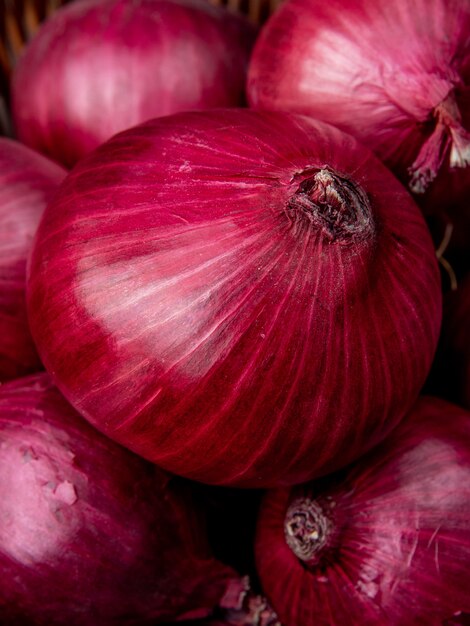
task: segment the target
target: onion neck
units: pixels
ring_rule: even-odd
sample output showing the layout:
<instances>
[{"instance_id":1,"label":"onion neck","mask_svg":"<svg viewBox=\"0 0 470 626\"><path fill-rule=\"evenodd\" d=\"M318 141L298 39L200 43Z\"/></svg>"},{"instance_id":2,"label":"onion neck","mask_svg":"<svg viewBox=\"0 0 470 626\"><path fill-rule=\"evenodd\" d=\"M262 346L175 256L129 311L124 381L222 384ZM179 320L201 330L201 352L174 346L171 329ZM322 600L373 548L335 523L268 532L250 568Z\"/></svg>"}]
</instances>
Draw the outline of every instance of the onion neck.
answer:
<instances>
[{"instance_id":1,"label":"onion neck","mask_svg":"<svg viewBox=\"0 0 470 626\"><path fill-rule=\"evenodd\" d=\"M355 242L372 236L374 228L370 203L365 191L357 184L345 176L327 167L309 170L296 190L290 197L286 206L286 213L295 231L305 228L312 228L317 230L326 240L343 244Z\"/></svg>"},{"instance_id":2,"label":"onion neck","mask_svg":"<svg viewBox=\"0 0 470 626\"><path fill-rule=\"evenodd\" d=\"M284 525L284 531L286 542L295 555L307 566L317 566L336 543L336 525L332 513L332 502L329 503L329 509L326 503L321 503L306 497L294 499L286 513Z\"/></svg>"},{"instance_id":3,"label":"onion neck","mask_svg":"<svg viewBox=\"0 0 470 626\"><path fill-rule=\"evenodd\" d=\"M435 124L433 132L423 145L417 157L407 173L411 176L409 186L414 193L424 193L429 185L436 177L445 159L449 154L449 164L451 168L462 168L470 165L470 133L466 131L462 124L460 113L453 90L433 111L433 117Z\"/></svg>"}]
</instances>

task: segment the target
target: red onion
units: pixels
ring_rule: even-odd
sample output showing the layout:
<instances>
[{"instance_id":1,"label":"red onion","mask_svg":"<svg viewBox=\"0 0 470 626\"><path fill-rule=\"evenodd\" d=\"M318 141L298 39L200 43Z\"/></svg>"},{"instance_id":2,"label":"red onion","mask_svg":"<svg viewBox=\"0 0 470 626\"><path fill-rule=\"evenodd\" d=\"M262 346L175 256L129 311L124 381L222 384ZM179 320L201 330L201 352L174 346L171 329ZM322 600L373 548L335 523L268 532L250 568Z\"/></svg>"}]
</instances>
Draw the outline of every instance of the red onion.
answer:
<instances>
[{"instance_id":1,"label":"red onion","mask_svg":"<svg viewBox=\"0 0 470 626\"><path fill-rule=\"evenodd\" d=\"M25 287L26 279L26 261L38 224L46 203L51 197L65 173L61 168L40 155L14 141L0 138L0 383L12 378L40 369L41 365L29 331L26 313Z\"/></svg>"},{"instance_id":2,"label":"red onion","mask_svg":"<svg viewBox=\"0 0 470 626\"><path fill-rule=\"evenodd\" d=\"M240 16L200 0L81 0L59 10L47 21L19 61L13 76L12 90L14 119L19 137L23 142L68 165L73 165L78 159L117 132L151 118L180 111L236 105L243 101L245 80L249 54L254 40L254 28Z\"/></svg>"},{"instance_id":3,"label":"red onion","mask_svg":"<svg viewBox=\"0 0 470 626\"><path fill-rule=\"evenodd\" d=\"M396 425L414 400L430 366L439 331L441 302L439 279L433 247L421 214L402 187L369 151L335 128L296 115L235 110L181 114L156 120L116 136L73 170L43 218L32 259L29 297L32 331L45 365L73 405L105 434L172 472L204 482L254 487L297 483L347 463L382 438Z\"/></svg>"},{"instance_id":4,"label":"red onion","mask_svg":"<svg viewBox=\"0 0 470 626\"><path fill-rule=\"evenodd\" d=\"M417 626L442 626L442 621L452 617L470 609L469 581L470 577L470 413L438 399L422 398L408 416L382 445L341 474L293 489L281 489L268 492L261 507L256 545L257 561L262 584L284 626Z\"/></svg>"},{"instance_id":5,"label":"red onion","mask_svg":"<svg viewBox=\"0 0 470 626\"><path fill-rule=\"evenodd\" d=\"M121 624L153 624L176 619L207 616L223 595L233 571L217 562L209 555L198 517L192 509L186 492L182 492L160 471L102 436L76 414L52 385L47 374L38 374L0 387L0 580L0 620L2 624L97 626Z\"/></svg>"},{"instance_id":6,"label":"red onion","mask_svg":"<svg viewBox=\"0 0 470 626\"><path fill-rule=\"evenodd\" d=\"M281 109L308 114L331 123L351 133L371 148L418 193L423 192L439 171L451 168L466 168L457 175L468 179L470 158L470 3L465 0L380 0L288 0L271 19L258 40L249 72L248 95L252 105L257 107Z\"/></svg>"}]
</instances>

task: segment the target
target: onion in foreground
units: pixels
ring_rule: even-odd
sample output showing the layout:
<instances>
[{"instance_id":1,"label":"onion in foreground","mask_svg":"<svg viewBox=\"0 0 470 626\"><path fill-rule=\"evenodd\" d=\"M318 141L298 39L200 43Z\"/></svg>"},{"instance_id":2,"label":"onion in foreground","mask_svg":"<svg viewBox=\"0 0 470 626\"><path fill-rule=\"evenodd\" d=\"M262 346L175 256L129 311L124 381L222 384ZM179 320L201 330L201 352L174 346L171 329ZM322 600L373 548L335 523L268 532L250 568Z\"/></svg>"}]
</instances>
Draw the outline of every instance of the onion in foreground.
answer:
<instances>
[{"instance_id":1,"label":"onion in foreground","mask_svg":"<svg viewBox=\"0 0 470 626\"><path fill-rule=\"evenodd\" d=\"M65 395L77 410L107 435L168 470L203 482L251 487L294 484L340 467L380 441L399 421L415 399L429 369L437 341L441 312L440 282L433 246L422 216L409 195L375 156L351 137L327 125L296 115L235 109L181 114L155 120L116 136L83 161L70 174L42 220L32 258L28 295L31 327L44 363Z\"/></svg>"},{"instance_id":2,"label":"onion in foreground","mask_svg":"<svg viewBox=\"0 0 470 626\"><path fill-rule=\"evenodd\" d=\"M0 620L2 624L25 624L37 626L103 626L119 624L153 624L209 615L222 597L229 582L236 574L210 556L201 521L189 498L189 493L179 488L162 472L104 437L78 416L53 386L45 372L0 387L0 580Z\"/></svg>"},{"instance_id":3,"label":"onion in foreground","mask_svg":"<svg viewBox=\"0 0 470 626\"><path fill-rule=\"evenodd\" d=\"M338 475L291 489L273 490L267 494L261 508L256 543L257 564L264 590L285 626L403 626L457 624L460 613L470 611L469 581L470 577L470 413L439 399L422 398L407 417L381 446Z\"/></svg>"}]
</instances>

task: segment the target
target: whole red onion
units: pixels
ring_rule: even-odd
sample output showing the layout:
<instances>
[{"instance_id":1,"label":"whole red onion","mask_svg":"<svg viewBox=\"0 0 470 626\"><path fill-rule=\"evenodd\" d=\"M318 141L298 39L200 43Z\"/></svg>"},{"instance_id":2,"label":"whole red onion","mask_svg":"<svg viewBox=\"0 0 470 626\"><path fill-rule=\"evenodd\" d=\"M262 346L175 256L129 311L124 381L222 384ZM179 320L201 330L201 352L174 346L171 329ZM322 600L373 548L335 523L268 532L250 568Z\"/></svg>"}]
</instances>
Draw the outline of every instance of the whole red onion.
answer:
<instances>
[{"instance_id":1,"label":"whole red onion","mask_svg":"<svg viewBox=\"0 0 470 626\"><path fill-rule=\"evenodd\" d=\"M236 109L182 114L155 120L113 138L75 168L43 218L32 259L28 298L32 331L47 369L73 405L107 435L172 472L204 482L254 487L297 483L347 463L381 439L397 424L414 400L430 366L439 332L441 300L439 279L433 246L421 214L401 185L368 150L337 129L300 116Z\"/></svg>"},{"instance_id":2,"label":"whole red onion","mask_svg":"<svg viewBox=\"0 0 470 626\"><path fill-rule=\"evenodd\" d=\"M335 476L292 489L273 490L267 494L261 508L256 545L257 564L263 587L284 626L425 626L441 626L450 617L470 610L469 580L470 576L470 413L442 400L423 398L386 441L351 467Z\"/></svg>"},{"instance_id":3,"label":"whole red onion","mask_svg":"<svg viewBox=\"0 0 470 626\"><path fill-rule=\"evenodd\" d=\"M192 509L188 494L178 489L162 472L104 437L77 415L53 386L47 374L38 374L0 387L0 580L0 622L5 625L22 624L46 626L104 626L119 624L154 624L186 617L202 617L209 614L225 592L227 583L235 574L210 556L197 512Z\"/></svg>"},{"instance_id":4,"label":"whole red onion","mask_svg":"<svg viewBox=\"0 0 470 626\"><path fill-rule=\"evenodd\" d=\"M41 368L41 364L32 340L27 322L25 289L26 277L26 262L38 224L46 204L65 175L64 170L41 155L14 141L0 137L0 383Z\"/></svg>"},{"instance_id":5,"label":"whole red onion","mask_svg":"<svg viewBox=\"0 0 470 626\"><path fill-rule=\"evenodd\" d=\"M180 111L237 105L243 101L247 64L255 33L254 28L239 15L211 5L203 0L81 0L59 10L45 23L20 59L13 75L12 90L14 120L19 138L25 143L67 165L73 165L78 159L117 132L148 119Z\"/></svg>"},{"instance_id":6,"label":"whole red onion","mask_svg":"<svg viewBox=\"0 0 470 626\"><path fill-rule=\"evenodd\" d=\"M288 0L271 18L257 42L249 71L248 96L253 106L307 113L348 131L374 150L415 192L422 193L442 169L444 175L449 168L466 168L457 177L468 178L470 158L470 3L465 0L330 0Z\"/></svg>"}]
</instances>

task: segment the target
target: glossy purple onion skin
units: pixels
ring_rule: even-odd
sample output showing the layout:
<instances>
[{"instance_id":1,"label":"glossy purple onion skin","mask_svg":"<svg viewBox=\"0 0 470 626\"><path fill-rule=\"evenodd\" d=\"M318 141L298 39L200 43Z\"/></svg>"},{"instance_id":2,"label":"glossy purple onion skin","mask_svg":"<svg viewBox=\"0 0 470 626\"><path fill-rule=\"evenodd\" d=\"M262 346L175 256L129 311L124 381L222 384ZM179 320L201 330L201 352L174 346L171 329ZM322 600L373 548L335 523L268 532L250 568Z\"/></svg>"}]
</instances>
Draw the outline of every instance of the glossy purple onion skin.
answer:
<instances>
[{"instance_id":1,"label":"glossy purple onion skin","mask_svg":"<svg viewBox=\"0 0 470 626\"><path fill-rule=\"evenodd\" d=\"M274 490L267 494L261 508L256 544L258 569L263 587L284 626L442 626L444 620L470 608L468 585L470 574L470 413L439 399L421 398L409 415L380 446L337 477L295 488ZM317 556L317 563L303 564L286 543L284 528L287 508L298 496L311 498L322 507L332 522L334 532Z\"/></svg>"},{"instance_id":2,"label":"glossy purple onion skin","mask_svg":"<svg viewBox=\"0 0 470 626\"><path fill-rule=\"evenodd\" d=\"M147 123L117 136L75 167L42 221L31 263L29 305L33 334L47 369L76 409L110 437L170 471L204 482L249 487L276 486L297 483L345 464L385 436L411 406L429 369L439 332L441 300L439 278L433 247L420 212L403 188L367 149L336 129L299 116L241 110L179 114ZM373 209L370 222L360 234L330 239L299 210L288 210L306 179L325 166L350 177L364 188Z\"/></svg>"},{"instance_id":3,"label":"glossy purple onion skin","mask_svg":"<svg viewBox=\"0 0 470 626\"><path fill-rule=\"evenodd\" d=\"M15 141L0 138L0 383L23 375L41 369L41 364L31 337L27 320L25 291L26 283L26 262L39 221L46 204L66 174L64 170L44 157Z\"/></svg>"},{"instance_id":4,"label":"glossy purple onion skin","mask_svg":"<svg viewBox=\"0 0 470 626\"><path fill-rule=\"evenodd\" d=\"M85 626L125 624L154 624L186 617L202 617L209 614L224 592L225 586L233 572L210 557L198 517L189 500L178 492L164 473L104 437L78 416L52 384L47 374L41 373L3 385L0 391L0 588L0 620L2 624Z\"/></svg>"},{"instance_id":5,"label":"glossy purple onion skin","mask_svg":"<svg viewBox=\"0 0 470 626\"><path fill-rule=\"evenodd\" d=\"M243 101L248 60L255 34L254 27L238 15L200 0L82 0L58 11L46 22L20 59L13 76L12 89L14 121L19 138L25 143L69 166L117 132L149 119L181 111L240 105Z\"/></svg>"},{"instance_id":6,"label":"glossy purple onion skin","mask_svg":"<svg viewBox=\"0 0 470 626\"><path fill-rule=\"evenodd\" d=\"M429 197L423 200L424 209L442 211L446 206L459 204L465 196L458 196L459 189L469 177L470 147L470 3L459 0L333 0L290 0L283 4L266 25L257 42L250 65L247 93L251 105L258 108L279 109L308 114L333 124L352 134L369 147L411 188L421 192L430 185ZM408 170L419 162L418 155L439 124L441 112L444 132L424 157L420 182L415 180ZM449 189L448 170L459 159L466 167L453 167L453 189ZM432 196L440 195L445 188L445 206L433 206ZM460 154L451 156L451 145L459 146ZM441 173L432 185L431 180L437 172Z\"/></svg>"}]
</instances>

